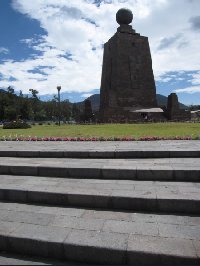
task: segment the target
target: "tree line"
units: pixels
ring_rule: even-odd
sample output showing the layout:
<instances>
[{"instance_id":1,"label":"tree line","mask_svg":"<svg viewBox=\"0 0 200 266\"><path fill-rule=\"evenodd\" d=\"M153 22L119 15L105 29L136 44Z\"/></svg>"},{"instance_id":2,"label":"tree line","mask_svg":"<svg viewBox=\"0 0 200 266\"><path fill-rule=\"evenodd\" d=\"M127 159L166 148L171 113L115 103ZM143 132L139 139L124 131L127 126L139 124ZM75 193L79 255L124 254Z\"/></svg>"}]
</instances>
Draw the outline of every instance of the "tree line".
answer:
<instances>
[{"instance_id":1,"label":"tree line","mask_svg":"<svg viewBox=\"0 0 200 266\"><path fill-rule=\"evenodd\" d=\"M31 95L23 95L22 91L20 91L19 95L16 95L14 90L12 87L8 87L6 91L0 90L0 121L11 121L15 120L36 121L57 121L59 116L59 104L57 96L56 96L50 101L45 102L40 100L38 96L38 90L30 89L29 91ZM85 119L85 114L84 105L82 106L75 104L69 102L69 100L65 100L60 102L60 117L62 121L66 121L73 120L79 122ZM90 114L92 117L92 110L90 110ZM91 109L91 103L89 107Z\"/></svg>"}]
</instances>

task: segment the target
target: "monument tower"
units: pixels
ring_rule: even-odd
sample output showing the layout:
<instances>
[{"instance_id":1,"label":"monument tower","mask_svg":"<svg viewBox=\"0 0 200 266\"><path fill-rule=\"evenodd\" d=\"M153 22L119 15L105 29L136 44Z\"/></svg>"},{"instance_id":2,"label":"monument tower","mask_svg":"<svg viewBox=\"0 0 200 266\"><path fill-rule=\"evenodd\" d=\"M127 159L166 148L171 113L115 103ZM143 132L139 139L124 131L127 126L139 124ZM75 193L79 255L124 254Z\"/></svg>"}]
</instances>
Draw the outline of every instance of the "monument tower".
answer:
<instances>
[{"instance_id":1,"label":"monument tower","mask_svg":"<svg viewBox=\"0 0 200 266\"><path fill-rule=\"evenodd\" d=\"M104 53L102 71L102 75L100 95L100 113L103 121L107 121L110 119L114 119L118 121L125 119L133 120L140 116L135 110L147 108L148 109L157 108L156 91L152 65L151 55L149 45L148 38L136 33L130 24L132 22L133 16L132 12L127 9L120 9L116 15L116 20L119 26L115 34L108 42L104 44Z\"/></svg>"}]
</instances>

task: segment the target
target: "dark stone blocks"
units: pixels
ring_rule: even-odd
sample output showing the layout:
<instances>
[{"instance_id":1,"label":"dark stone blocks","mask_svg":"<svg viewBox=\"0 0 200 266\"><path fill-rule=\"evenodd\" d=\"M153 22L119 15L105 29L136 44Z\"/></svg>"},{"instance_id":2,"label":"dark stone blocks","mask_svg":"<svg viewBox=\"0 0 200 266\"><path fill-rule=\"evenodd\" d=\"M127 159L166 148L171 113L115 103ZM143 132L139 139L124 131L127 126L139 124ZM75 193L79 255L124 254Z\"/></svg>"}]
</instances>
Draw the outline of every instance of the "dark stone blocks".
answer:
<instances>
[{"instance_id":1,"label":"dark stone blocks","mask_svg":"<svg viewBox=\"0 0 200 266\"><path fill-rule=\"evenodd\" d=\"M143 107L150 108L157 107L155 82L152 67L152 63L149 45L148 38L141 36L134 31L130 25L122 24L118 29L117 33L104 45L104 53L101 85L100 106L100 112L104 121L117 115L117 119L129 119L129 109L136 107Z\"/></svg>"}]
</instances>

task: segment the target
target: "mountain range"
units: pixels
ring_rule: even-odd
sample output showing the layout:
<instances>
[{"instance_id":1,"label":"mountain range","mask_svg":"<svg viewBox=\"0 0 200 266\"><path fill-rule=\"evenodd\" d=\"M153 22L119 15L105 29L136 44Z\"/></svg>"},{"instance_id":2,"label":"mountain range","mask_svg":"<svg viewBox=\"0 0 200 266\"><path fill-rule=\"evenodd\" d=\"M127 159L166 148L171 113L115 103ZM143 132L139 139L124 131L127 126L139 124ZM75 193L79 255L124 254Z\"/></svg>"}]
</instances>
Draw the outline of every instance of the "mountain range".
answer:
<instances>
[{"instance_id":1,"label":"mountain range","mask_svg":"<svg viewBox=\"0 0 200 266\"><path fill-rule=\"evenodd\" d=\"M100 100L100 94L94 94L87 98L87 99L91 101L92 109L94 112L99 110ZM168 99L167 97L160 94L158 94L156 95L158 106L161 107L165 107L163 106L167 107L167 99ZM182 109L186 109L189 107L181 103L179 103L180 108ZM78 105L83 105L84 101L82 102L75 103Z\"/></svg>"}]
</instances>

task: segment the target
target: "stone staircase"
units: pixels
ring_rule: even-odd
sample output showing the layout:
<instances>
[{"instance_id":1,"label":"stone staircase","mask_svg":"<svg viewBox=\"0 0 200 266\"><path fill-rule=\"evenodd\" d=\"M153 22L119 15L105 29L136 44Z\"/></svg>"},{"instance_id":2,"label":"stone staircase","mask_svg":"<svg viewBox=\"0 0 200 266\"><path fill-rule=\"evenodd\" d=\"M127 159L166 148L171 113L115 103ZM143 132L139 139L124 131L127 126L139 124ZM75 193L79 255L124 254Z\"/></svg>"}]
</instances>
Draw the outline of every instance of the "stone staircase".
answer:
<instances>
[{"instance_id":1,"label":"stone staircase","mask_svg":"<svg viewBox=\"0 0 200 266\"><path fill-rule=\"evenodd\" d=\"M152 143L126 143L122 142L94 143L62 143L0 142L0 251L16 254L54 259L61 262L71 262L85 264L91 263L96 264L175 265L200 265L200 141L174 142L161 141Z\"/></svg>"}]
</instances>

